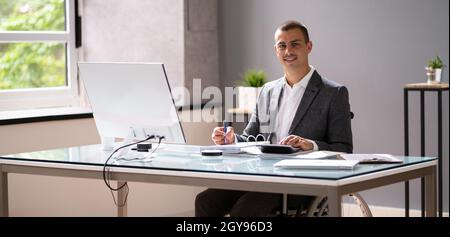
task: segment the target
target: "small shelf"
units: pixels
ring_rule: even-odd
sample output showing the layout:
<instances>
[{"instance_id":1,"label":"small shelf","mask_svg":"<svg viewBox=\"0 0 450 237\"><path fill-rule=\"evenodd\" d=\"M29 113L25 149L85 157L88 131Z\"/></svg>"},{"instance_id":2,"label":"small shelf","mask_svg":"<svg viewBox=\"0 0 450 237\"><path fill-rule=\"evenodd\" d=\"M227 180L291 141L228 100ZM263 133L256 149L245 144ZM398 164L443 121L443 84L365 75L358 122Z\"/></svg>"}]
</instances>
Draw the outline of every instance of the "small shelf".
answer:
<instances>
[{"instance_id":1,"label":"small shelf","mask_svg":"<svg viewBox=\"0 0 450 237\"><path fill-rule=\"evenodd\" d=\"M439 83L434 84L428 83L413 83L411 84L407 84L403 87L406 89L410 89L427 90L448 90L449 88L449 84L447 83Z\"/></svg>"}]
</instances>

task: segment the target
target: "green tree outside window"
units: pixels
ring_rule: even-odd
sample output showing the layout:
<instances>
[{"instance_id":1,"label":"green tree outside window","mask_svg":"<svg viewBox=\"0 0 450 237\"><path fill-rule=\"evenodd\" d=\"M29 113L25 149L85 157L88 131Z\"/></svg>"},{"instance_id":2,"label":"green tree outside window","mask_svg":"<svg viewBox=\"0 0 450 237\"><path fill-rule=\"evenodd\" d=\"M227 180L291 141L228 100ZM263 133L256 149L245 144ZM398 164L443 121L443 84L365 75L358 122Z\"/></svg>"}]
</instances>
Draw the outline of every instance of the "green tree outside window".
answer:
<instances>
[{"instance_id":1,"label":"green tree outside window","mask_svg":"<svg viewBox=\"0 0 450 237\"><path fill-rule=\"evenodd\" d=\"M66 48L64 43L46 42L34 42L30 43L26 42L14 43L0 43L0 90L65 86L66 84ZM0 0L0 31L65 31L65 0Z\"/></svg>"}]
</instances>

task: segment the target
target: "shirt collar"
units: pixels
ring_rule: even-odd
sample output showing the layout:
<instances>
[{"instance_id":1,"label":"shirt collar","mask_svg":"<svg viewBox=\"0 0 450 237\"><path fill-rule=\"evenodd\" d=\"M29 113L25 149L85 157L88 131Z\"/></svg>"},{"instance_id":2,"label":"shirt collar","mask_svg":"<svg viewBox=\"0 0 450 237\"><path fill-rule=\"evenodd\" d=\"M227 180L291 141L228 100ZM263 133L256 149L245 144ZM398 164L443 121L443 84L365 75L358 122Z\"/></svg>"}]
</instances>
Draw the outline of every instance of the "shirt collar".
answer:
<instances>
[{"instance_id":1,"label":"shirt collar","mask_svg":"<svg viewBox=\"0 0 450 237\"><path fill-rule=\"evenodd\" d=\"M310 71L298 82L293 85L292 89L293 89L301 87L306 88L311 78L313 73L314 73L315 69L314 67L310 65ZM289 84L287 82L286 76L283 77L284 85L285 87L289 87L290 88Z\"/></svg>"}]
</instances>

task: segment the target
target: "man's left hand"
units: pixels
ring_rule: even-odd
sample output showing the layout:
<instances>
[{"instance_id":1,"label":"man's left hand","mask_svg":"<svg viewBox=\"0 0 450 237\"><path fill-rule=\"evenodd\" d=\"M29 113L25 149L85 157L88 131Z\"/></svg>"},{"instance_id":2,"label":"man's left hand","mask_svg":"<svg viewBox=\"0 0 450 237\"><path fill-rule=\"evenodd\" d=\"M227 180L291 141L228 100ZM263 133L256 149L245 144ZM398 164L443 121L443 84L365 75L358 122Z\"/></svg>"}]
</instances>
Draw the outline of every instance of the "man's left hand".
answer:
<instances>
[{"instance_id":1,"label":"man's left hand","mask_svg":"<svg viewBox=\"0 0 450 237\"><path fill-rule=\"evenodd\" d=\"M291 146L296 148L300 148L305 151L312 150L314 147L313 143L308 140L303 138L299 136L294 135L290 135L281 140L279 144L286 145L291 145Z\"/></svg>"}]
</instances>

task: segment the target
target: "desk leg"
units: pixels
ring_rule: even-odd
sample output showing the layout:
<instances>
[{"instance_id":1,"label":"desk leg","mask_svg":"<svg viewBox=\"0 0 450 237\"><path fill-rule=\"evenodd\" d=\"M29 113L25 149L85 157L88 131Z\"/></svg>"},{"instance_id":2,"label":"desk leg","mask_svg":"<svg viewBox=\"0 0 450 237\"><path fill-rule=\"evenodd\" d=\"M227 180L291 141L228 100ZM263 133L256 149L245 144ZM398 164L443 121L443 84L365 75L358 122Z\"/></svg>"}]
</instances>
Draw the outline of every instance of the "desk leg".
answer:
<instances>
[{"instance_id":1,"label":"desk leg","mask_svg":"<svg viewBox=\"0 0 450 237\"><path fill-rule=\"evenodd\" d=\"M429 217L436 217L437 209L437 203L436 199L437 195L436 180L436 168L434 165L431 169L431 174L429 174L425 177L425 181L426 201L426 216Z\"/></svg>"},{"instance_id":2,"label":"desk leg","mask_svg":"<svg viewBox=\"0 0 450 237\"><path fill-rule=\"evenodd\" d=\"M404 89L404 139L404 150L405 156L409 156L409 128L408 103L408 90ZM405 217L409 217L409 181L406 181L404 187L405 185Z\"/></svg>"},{"instance_id":3,"label":"desk leg","mask_svg":"<svg viewBox=\"0 0 450 237\"><path fill-rule=\"evenodd\" d=\"M287 193L283 193L282 202L282 214L283 216L287 216L288 212L287 209L288 195Z\"/></svg>"},{"instance_id":4,"label":"desk leg","mask_svg":"<svg viewBox=\"0 0 450 237\"><path fill-rule=\"evenodd\" d=\"M0 164L0 217L6 217L9 215L8 204L8 177L6 172L1 172L2 168Z\"/></svg>"},{"instance_id":5,"label":"desk leg","mask_svg":"<svg viewBox=\"0 0 450 237\"><path fill-rule=\"evenodd\" d=\"M420 92L420 123L421 131L420 129L421 139L421 157L425 156L425 114L424 109L425 111L424 98L424 92L422 89ZM425 179L421 177L421 216L424 217L425 215L425 195L423 191L424 189L425 183Z\"/></svg>"},{"instance_id":6,"label":"desk leg","mask_svg":"<svg viewBox=\"0 0 450 237\"><path fill-rule=\"evenodd\" d=\"M341 205L342 201L342 197L335 188L329 192L328 193L327 198L328 196L328 208L329 216L332 217L341 217L342 215L342 210Z\"/></svg>"},{"instance_id":7,"label":"desk leg","mask_svg":"<svg viewBox=\"0 0 450 237\"><path fill-rule=\"evenodd\" d=\"M128 189L129 188L125 187L119 190L118 191L118 217L126 217L127 215L127 195ZM118 181L117 186L118 187L120 187L126 183L122 181Z\"/></svg>"},{"instance_id":8,"label":"desk leg","mask_svg":"<svg viewBox=\"0 0 450 237\"><path fill-rule=\"evenodd\" d=\"M442 91L438 91L438 201L439 213L439 217L443 217L443 198L442 200L443 194L443 161L442 163L443 158L442 147L442 114Z\"/></svg>"}]
</instances>

